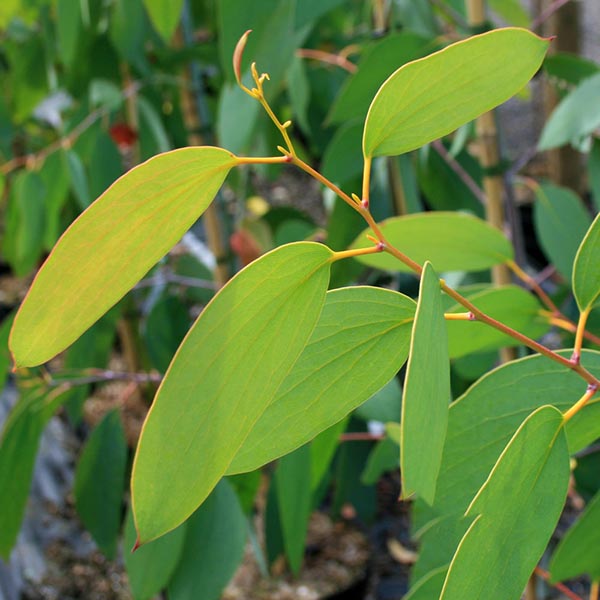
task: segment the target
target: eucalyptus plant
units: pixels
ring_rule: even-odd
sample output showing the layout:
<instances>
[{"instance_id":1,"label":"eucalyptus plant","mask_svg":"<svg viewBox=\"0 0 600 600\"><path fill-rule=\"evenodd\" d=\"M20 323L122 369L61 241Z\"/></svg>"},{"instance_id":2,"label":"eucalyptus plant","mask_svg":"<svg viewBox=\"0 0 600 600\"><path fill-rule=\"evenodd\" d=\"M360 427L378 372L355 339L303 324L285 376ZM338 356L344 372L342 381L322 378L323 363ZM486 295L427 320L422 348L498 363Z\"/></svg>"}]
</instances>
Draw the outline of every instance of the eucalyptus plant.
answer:
<instances>
[{"instance_id":1,"label":"eucalyptus plant","mask_svg":"<svg viewBox=\"0 0 600 600\"><path fill-rule=\"evenodd\" d=\"M276 156L239 156L219 147L189 147L157 155L122 176L69 226L38 273L15 318L9 341L16 369L43 364L68 347L117 303L176 243L213 200L231 170L249 165L289 165L303 170L332 191L364 220L365 229L347 250L334 251L325 244L305 241L282 245L258 258L233 277L211 300L186 335L164 376L145 422L136 452L131 480L133 515L126 534L140 554L155 543L176 544L182 524L200 507L227 501L230 489L221 480L226 476L250 472L272 461L293 458L312 439L333 427L393 378L407 361L399 436L403 498L415 498L415 520L420 530L421 552L414 574L410 599L463 600L467 598L518 599L552 535L566 500L572 455L599 436L600 352L582 349L587 319L600 296L600 220L597 216L579 246L572 268L572 285L579 310L574 348L556 351L535 340L531 323L523 322L524 333L513 326L530 295L514 288L460 293L438 275L453 270L480 271L503 263L520 275L511 243L501 231L472 215L434 211L376 221L371 211L371 172L374 158L408 153L451 132L518 93L539 69L550 42L525 30L508 27L471 37L399 68L381 85L370 105L362 133L362 190L345 191L302 159L290 134L292 122L279 120L264 93L269 77L254 65L243 71L242 58L249 31L239 41L232 60L238 87L262 107L283 139ZM483 376L451 405L449 359L491 343L528 346L536 354L503 365ZM412 273L421 279L417 301L397 291L367 286L328 289L332 265L351 258L380 269ZM282 514L284 541L291 565L297 569L301 557L292 538L293 519ZM515 301L498 313L491 301L495 293ZM557 552L557 579L572 573Z\"/></svg>"}]
</instances>

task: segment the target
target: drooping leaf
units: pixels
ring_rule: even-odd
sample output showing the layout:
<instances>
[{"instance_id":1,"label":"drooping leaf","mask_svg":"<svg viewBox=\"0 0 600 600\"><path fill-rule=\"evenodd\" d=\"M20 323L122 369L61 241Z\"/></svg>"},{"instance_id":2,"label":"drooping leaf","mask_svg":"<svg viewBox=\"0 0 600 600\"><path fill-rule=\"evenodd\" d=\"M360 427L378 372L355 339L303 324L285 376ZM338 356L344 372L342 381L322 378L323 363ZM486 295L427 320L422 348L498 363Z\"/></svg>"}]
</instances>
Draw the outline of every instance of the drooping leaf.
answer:
<instances>
[{"instance_id":1,"label":"drooping leaf","mask_svg":"<svg viewBox=\"0 0 600 600\"><path fill-rule=\"evenodd\" d=\"M547 320L540 316L542 306L535 296L523 289L514 285L493 287L474 293L463 294L478 308L487 314L507 325L535 339L541 336L548 331L549 327ZM520 344L516 340L482 323L467 321L447 321L449 345L449 353L451 358L461 357L473 352ZM465 308L456 303L445 312L460 313L465 312Z\"/></svg>"},{"instance_id":2,"label":"drooping leaf","mask_svg":"<svg viewBox=\"0 0 600 600\"><path fill-rule=\"evenodd\" d=\"M589 59L578 55L565 52L556 52L546 57L544 61L543 68L552 79L550 81L557 81L564 84L577 85L589 77L596 74L600 71L600 65Z\"/></svg>"},{"instance_id":3,"label":"drooping leaf","mask_svg":"<svg viewBox=\"0 0 600 600\"><path fill-rule=\"evenodd\" d=\"M563 416L555 407L543 406L526 419L509 443L492 470L489 477L469 506L465 516L475 518L460 543L449 568L440 600L463 600L467 598L489 597L499 600L514 600L519 598L533 570L544 551L561 513L567 492L570 470Z\"/></svg>"},{"instance_id":4,"label":"drooping leaf","mask_svg":"<svg viewBox=\"0 0 600 600\"><path fill-rule=\"evenodd\" d=\"M573 270L573 291L580 310L583 311L588 309L596 303L600 294L600 254L600 214L598 214L586 234L578 250L575 260Z\"/></svg>"},{"instance_id":5,"label":"drooping leaf","mask_svg":"<svg viewBox=\"0 0 600 600\"><path fill-rule=\"evenodd\" d=\"M406 360L409 342L409 335L415 308L414 301L406 296L385 289L366 287L351 287L328 292L326 302L318 324L302 355L277 392L275 398L257 422L229 468L229 473L250 471L302 445L341 419L390 380Z\"/></svg>"},{"instance_id":6,"label":"drooping leaf","mask_svg":"<svg viewBox=\"0 0 600 600\"><path fill-rule=\"evenodd\" d=\"M418 304L413 327L410 352L403 394L401 425L401 455L402 493L405 498L415 492L429 504L433 503L438 475L441 463L447 424L449 403L451 396L447 333L444 317L439 279L431 264L427 262L422 273Z\"/></svg>"},{"instance_id":7,"label":"drooping leaf","mask_svg":"<svg viewBox=\"0 0 600 600\"><path fill-rule=\"evenodd\" d=\"M569 189L547 182L535 187L537 201L534 205L534 222L539 241L546 255L567 281L571 281L573 264L579 245L590 225L591 220L588 212L578 196Z\"/></svg>"},{"instance_id":8,"label":"drooping leaf","mask_svg":"<svg viewBox=\"0 0 600 600\"><path fill-rule=\"evenodd\" d=\"M217 486L204 504L192 515L187 523L182 557L168 585L168 597L172 600L218 600L242 559L246 539L247 523L234 491L226 480L222 480Z\"/></svg>"},{"instance_id":9,"label":"drooping leaf","mask_svg":"<svg viewBox=\"0 0 600 600\"><path fill-rule=\"evenodd\" d=\"M235 165L236 157L219 148L200 147L182 149L160 155L133 169L118 180L72 224L61 238L38 274L16 317L10 340L11 350L18 366L32 366L45 362L67 347L113 305L172 247L212 200L228 172Z\"/></svg>"},{"instance_id":10,"label":"drooping leaf","mask_svg":"<svg viewBox=\"0 0 600 600\"><path fill-rule=\"evenodd\" d=\"M299 574L303 559L308 525L311 509L311 454L309 445L304 445L282 458L279 462L274 475L274 484L276 488L278 510L281 523L285 553L292 571L295 575Z\"/></svg>"},{"instance_id":11,"label":"drooping leaf","mask_svg":"<svg viewBox=\"0 0 600 600\"><path fill-rule=\"evenodd\" d=\"M114 410L106 415L91 434L82 452L76 469L74 487L75 505L80 518L104 554L110 559L114 558L116 550L121 521L121 511L127 464L127 444L121 419L118 411Z\"/></svg>"},{"instance_id":12,"label":"drooping leaf","mask_svg":"<svg viewBox=\"0 0 600 600\"><path fill-rule=\"evenodd\" d=\"M61 212L68 198L70 179L64 152L57 152L50 155L45 161L39 173L45 186L45 195L44 200L46 216L44 231L44 250L50 251L62 232Z\"/></svg>"},{"instance_id":13,"label":"drooping leaf","mask_svg":"<svg viewBox=\"0 0 600 600\"><path fill-rule=\"evenodd\" d=\"M303 242L280 247L252 263L227 283L203 311L178 350L159 389L143 428L135 459L132 480L132 496L137 529L143 543L172 529L188 517L205 499L227 469L257 421L275 398L279 387L293 367L309 339L320 315L325 298L332 252L322 244Z\"/></svg>"},{"instance_id":14,"label":"drooping leaf","mask_svg":"<svg viewBox=\"0 0 600 600\"><path fill-rule=\"evenodd\" d=\"M152 22L156 30L168 44L171 39L179 22L185 0L144 0L144 4Z\"/></svg>"},{"instance_id":15,"label":"drooping leaf","mask_svg":"<svg viewBox=\"0 0 600 600\"><path fill-rule=\"evenodd\" d=\"M79 38L82 33L83 25L81 11L81 4L71 2L68 0L58 0L56 4L56 21L58 48L63 63L69 70L77 55Z\"/></svg>"},{"instance_id":16,"label":"drooping leaf","mask_svg":"<svg viewBox=\"0 0 600 600\"><path fill-rule=\"evenodd\" d=\"M92 201L87 172L80 156L73 150L67 150L65 153L66 160L71 182L71 189L78 203L80 210L84 210L89 207Z\"/></svg>"},{"instance_id":17,"label":"drooping leaf","mask_svg":"<svg viewBox=\"0 0 600 600\"><path fill-rule=\"evenodd\" d=\"M41 434L48 421L62 402L61 395L47 395L41 390L31 390L28 394L23 396L15 406L4 425L0 441L0 488L3 492L0 496L0 556L6 560L15 542L21 525L30 488L34 465Z\"/></svg>"},{"instance_id":18,"label":"drooping leaf","mask_svg":"<svg viewBox=\"0 0 600 600\"><path fill-rule=\"evenodd\" d=\"M125 521L124 544L123 556L129 584L135 600L150 600L166 587L180 559L185 538L187 524L183 524L179 527L158 539L138 548L135 552L131 552L136 540L136 534L133 513L129 510Z\"/></svg>"},{"instance_id":19,"label":"drooping leaf","mask_svg":"<svg viewBox=\"0 0 600 600\"><path fill-rule=\"evenodd\" d=\"M310 446L311 454L311 490L314 492L318 487L326 473L334 457L335 453L340 441L340 437L348 425L349 418L348 416L322 432L313 439Z\"/></svg>"},{"instance_id":20,"label":"drooping leaf","mask_svg":"<svg viewBox=\"0 0 600 600\"><path fill-rule=\"evenodd\" d=\"M365 125L362 149L365 157L402 154L441 137L505 101L522 89L540 67L549 42L523 29L507 28L485 33L454 44L425 58L406 64L391 75L378 91L370 106Z\"/></svg>"},{"instance_id":21,"label":"drooping leaf","mask_svg":"<svg viewBox=\"0 0 600 600\"><path fill-rule=\"evenodd\" d=\"M600 124L600 108L595 100L600 93L600 73L587 78L562 100L551 115L544 126L538 146L538 150L546 150L569 143L579 146L585 137L589 136Z\"/></svg>"},{"instance_id":22,"label":"drooping leaf","mask_svg":"<svg viewBox=\"0 0 600 600\"><path fill-rule=\"evenodd\" d=\"M394 377L382 388L356 409L354 415L367 421L372 420L378 421L384 423L393 421L398 422L400 417L401 409L402 389L397 378Z\"/></svg>"},{"instance_id":23,"label":"drooping leaf","mask_svg":"<svg viewBox=\"0 0 600 600\"><path fill-rule=\"evenodd\" d=\"M388 35L366 48L359 62L357 70L343 85L332 107L328 120L334 123L342 123L358 117L363 122L368 110L370 102L378 89L392 72L405 63L423 57L428 51L430 44L430 39L409 31Z\"/></svg>"},{"instance_id":24,"label":"drooping leaf","mask_svg":"<svg viewBox=\"0 0 600 600\"><path fill-rule=\"evenodd\" d=\"M446 212L430 212L391 218L379 223L381 230L389 242L421 265L428 259L438 271L449 271L456 270L476 271L485 269L513 258L513 251L510 243L501 232L484 221L466 214ZM411 271L387 252L357 257L359 261L370 266L393 271ZM360 234L352 245L353 248L363 248L373 244L366 237L371 231L367 230Z\"/></svg>"},{"instance_id":25,"label":"drooping leaf","mask_svg":"<svg viewBox=\"0 0 600 600\"><path fill-rule=\"evenodd\" d=\"M367 462L361 476L361 482L366 485L374 485L386 471L390 471L398 469L400 463L397 443L387 437L377 443L369 455Z\"/></svg>"},{"instance_id":26,"label":"drooping leaf","mask_svg":"<svg viewBox=\"0 0 600 600\"><path fill-rule=\"evenodd\" d=\"M553 582L561 581L574 578L587 573L595 581L600 580L600 557L598 550L600 543L600 492L588 503L584 511L567 532L554 552L549 567Z\"/></svg>"}]
</instances>

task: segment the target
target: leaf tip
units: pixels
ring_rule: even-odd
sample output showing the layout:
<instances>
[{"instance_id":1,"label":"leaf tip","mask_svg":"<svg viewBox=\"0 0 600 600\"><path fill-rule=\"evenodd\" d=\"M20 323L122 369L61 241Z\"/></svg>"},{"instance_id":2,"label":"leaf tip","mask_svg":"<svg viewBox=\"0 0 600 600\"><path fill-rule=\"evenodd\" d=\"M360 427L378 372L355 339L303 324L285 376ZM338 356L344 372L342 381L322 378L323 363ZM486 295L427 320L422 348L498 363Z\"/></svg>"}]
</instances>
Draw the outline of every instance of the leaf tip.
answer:
<instances>
[{"instance_id":1,"label":"leaf tip","mask_svg":"<svg viewBox=\"0 0 600 600\"><path fill-rule=\"evenodd\" d=\"M135 541L134 545L131 550L131 554L135 553L135 552L142 544L139 533L137 533L136 541Z\"/></svg>"},{"instance_id":2,"label":"leaf tip","mask_svg":"<svg viewBox=\"0 0 600 600\"><path fill-rule=\"evenodd\" d=\"M243 53L246 45L249 34L252 32L252 29L248 29L240 38L236 45L233 55L233 68L237 83L241 86L241 66Z\"/></svg>"}]
</instances>

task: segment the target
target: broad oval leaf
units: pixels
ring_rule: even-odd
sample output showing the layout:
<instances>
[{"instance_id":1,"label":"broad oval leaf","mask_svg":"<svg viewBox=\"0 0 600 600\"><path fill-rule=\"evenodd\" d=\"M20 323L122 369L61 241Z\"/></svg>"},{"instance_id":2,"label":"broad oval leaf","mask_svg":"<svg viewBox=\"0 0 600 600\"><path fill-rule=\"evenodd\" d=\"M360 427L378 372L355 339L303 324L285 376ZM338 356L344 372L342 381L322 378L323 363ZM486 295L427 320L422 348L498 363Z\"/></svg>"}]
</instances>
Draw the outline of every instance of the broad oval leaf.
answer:
<instances>
[{"instance_id":1,"label":"broad oval leaf","mask_svg":"<svg viewBox=\"0 0 600 600\"><path fill-rule=\"evenodd\" d=\"M534 222L539 241L545 254L556 267L560 274L569 282L572 277L573 263L579 246L590 225L590 215L579 197L569 189L546 182L535 187L536 199L534 206Z\"/></svg>"},{"instance_id":2,"label":"broad oval leaf","mask_svg":"<svg viewBox=\"0 0 600 600\"><path fill-rule=\"evenodd\" d=\"M310 340L300 358L279 389L274 400L257 422L230 466L229 473L251 471L297 448L340 420L360 404L369 398L395 375L406 359L415 307L414 300L393 291L369 287L350 287L328 292L323 312Z\"/></svg>"},{"instance_id":3,"label":"broad oval leaf","mask_svg":"<svg viewBox=\"0 0 600 600\"><path fill-rule=\"evenodd\" d=\"M428 259L438 271L476 271L485 269L513 258L513 248L501 231L482 220L467 214L451 212L430 212L391 218L379 223L381 230L388 241L416 262L422 265ZM360 261L370 266L388 270L411 272L409 268L388 253L379 253L355 257ZM361 233L352 245L353 248L366 248L373 244L365 236L374 234L368 229Z\"/></svg>"},{"instance_id":4,"label":"broad oval leaf","mask_svg":"<svg viewBox=\"0 0 600 600\"><path fill-rule=\"evenodd\" d=\"M430 263L426 263L421 278L419 298L412 334L410 354L404 388L401 423L401 451L402 496L406 497L415 492L429 504L433 503L438 475L440 468L448 419L448 412L451 395L448 344L439 278Z\"/></svg>"},{"instance_id":5,"label":"broad oval leaf","mask_svg":"<svg viewBox=\"0 0 600 600\"><path fill-rule=\"evenodd\" d=\"M473 293L460 292L478 308L490 316L515 329L535 339L540 337L547 332L550 326L548 322L540 313L542 306L535 296L520 287L513 285L493 287ZM456 358L461 357L473 352L488 350L497 348L514 346L520 344L515 339L482 323L475 321L456 321L448 320L447 324L450 358ZM445 312L462 314L465 310L463 306L455 304Z\"/></svg>"},{"instance_id":6,"label":"broad oval leaf","mask_svg":"<svg viewBox=\"0 0 600 600\"><path fill-rule=\"evenodd\" d=\"M67 347L134 286L154 264L168 252L211 202L229 171L236 163L236 157L221 148L205 147L191 147L177 150L154 157L121 177L67 229L38 273L16 317L10 339L10 347L17 366L33 366L45 362Z\"/></svg>"},{"instance_id":7,"label":"broad oval leaf","mask_svg":"<svg viewBox=\"0 0 600 600\"><path fill-rule=\"evenodd\" d=\"M564 537L560 542L553 555L549 567L553 582L574 578L587 573L593 581L600 581L600 555L598 551L600 544L600 493L598 493L588 504L573 526L569 529Z\"/></svg>"},{"instance_id":8,"label":"broad oval leaf","mask_svg":"<svg viewBox=\"0 0 600 600\"><path fill-rule=\"evenodd\" d=\"M366 158L383 155L396 155L410 151L447 134L507 100L523 88L539 68L550 42L523 29L507 28L485 33L451 45L440 51L405 65L392 74L378 91L370 106L365 125L363 140L363 153Z\"/></svg>"},{"instance_id":9,"label":"broad oval leaf","mask_svg":"<svg viewBox=\"0 0 600 600\"><path fill-rule=\"evenodd\" d=\"M333 252L323 245L307 241L283 246L263 256L235 276L208 304L182 343L165 376L143 427L134 463L132 479L132 502L140 542L150 541L180 524L203 502L225 472L260 416L275 398L278 389L300 356L318 320L324 303Z\"/></svg>"},{"instance_id":10,"label":"broad oval leaf","mask_svg":"<svg viewBox=\"0 0 600 600\"><path fill-rule=\"evenodd\" d=\"M486 481L468 508L466 515L475 519L460 542L450 565L440 600L459 600L488 597L497 600L514 600L519 598L533 570L544 551L561 514L567 491L570 472L567 446L562 413L552 406L542 406L528 417L505 448Z\"/></svg>"},{"instance_id":11,"label":"broad oval leaf","mask_svg":"<svg viewBox=\"0 0 600 600\"><path fill-rule=\"evenodd\" d=\"M580 310L583 311L590 309L597 301L600 294L600 214L598 214L585 236L580 246L576 256L573 271L573 291Z\"/></svg>"}]
</instances>

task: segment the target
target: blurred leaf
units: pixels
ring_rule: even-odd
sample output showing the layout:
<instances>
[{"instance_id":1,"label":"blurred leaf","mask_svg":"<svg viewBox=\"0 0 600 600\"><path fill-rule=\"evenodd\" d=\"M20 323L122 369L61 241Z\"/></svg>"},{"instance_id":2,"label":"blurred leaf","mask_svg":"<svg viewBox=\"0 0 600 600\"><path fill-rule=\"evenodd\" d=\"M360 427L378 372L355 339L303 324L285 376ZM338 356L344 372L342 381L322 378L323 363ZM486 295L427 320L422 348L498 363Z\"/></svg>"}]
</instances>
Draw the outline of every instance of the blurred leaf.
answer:
<instances>
[{"instance_id":1,"label":"blurred leaf","mask_svg":"<svg viewBox=\"0 0 600 600\"><path fill-rule=\"evenodd\" d=\"M74 222L56 246L39 273L16 317L11 338L11 349L19 366L32 366L46 361L68 346L124 295L178 240L209 204L236 160L231 154L218 148L198 147L178 150L158 156L131 170L116 182ZM164 220L169 219L169 227L165 229Z\"/></svg>"},{"instance_id":2,"label":"blurred leaf","mask_svg":"<svg viewBox=\"0 0 600 600\"><path fill-rule=\"evenodd\" d=\"M328 12L340 5L344 3L345 0L300 0L296 2L295 26L297 30L315 21Z\"/></svg>"},{"instance_id":3,"label":"blurred leaf","mask_svg":"<svg viewBox=\"0 0 600 600\"><path fill-rule=\"evenodd\" d=\"M68 69L72 64L77 56L80 35L83 33L83 27L81 11L81 3L70 0L56 0L56 20L58 47L62 62Z\"/></svg>"},{"instance_id":4,"label":"blurred leaf","mask_svg":"<svg viewBox=\"0 0 600 600\"><path fill-rule=\"evenodd\" d=\"M504 262L513 258L513 250L510 243L501 232L484 221L467 214L447 212L429 212L387 219L379 224L381 230L389 242L419 264L429 260L438 271L479 271ZM370 266L393 271L411 272L409 268L392 256L385 253L356 257L359 261ZM369 228L361 233L352 245L353 248L364 248L373 244L366 238L367 234L373 235Z\"/></svg>"},{"instance_id":5,"label":"blurred leaf","mask_svg":"<svg viewBox=\"0 0 600 600\"><path fill-rule=\"evenodd\" d=\"M71 182L71 189L78 203L80 211L83 211L88 208L92 201L88 178L83 162L77 153L72 150L67 150L65 154Z\"/></svg>"},{"instance_id":6,"label":"blurred leaf","mask_svg":"<svg viewBox=\"0 0 600 600\"><path fill-rule=\"evenodd\" d=\"M489 8L503 18L509 25L527 28L529 28L531 19L528 11L523 5L520 0L488 0Z\"/></svg>"},{"instance_id":7,"label":"blurred leaf","mask_svg":"<svg viewBox=\"0 0 600 600\"><path fill-rule=\"evenodd\" d=\"M338 128L326 148L323 157L321 171L323 175L335 183L342 185L356 177L362 175L362 162L361 149L362 123L346 123Z\"/></svg>"},{"instance_id":8,"label":"blurred leaf","mask_svg":"<svg viewBox=\"0 0 600 600\"><path fill-rule=\"evenodd\" d=\"M596 303L600 294L600 270L598 266L600 263L600 214L598 214L586 234L577 252L573 269L573 291L580 310L583 311L588 309Z\"/></svg>"},{"instance_id":9,"label":"blurred leaf","mask_svg":"<svg viewBox=\"0 0 600 600\"><path fill-rule=\"evenodd\" d=\"M113 410L106 414L90 435L83 449L75 472L74 491L76 510L82 521L103 553L111 560L115 557L121 522L123 495L125 486L127 462L127 445L119 411Z\"/></svg>"},{"instance_id":10,"label":"blurred leaf","mask_svg":"<svg viewBox=\"0 0 600 600\"><path fill-rule=\"evenodd\" d=\"M371 451L364 469L361 476L361 482L365 485L375 485L385 472L398 469L400 464L398 444L386 437L375 445Z\"/></svg>"},{"instance_id":11,"label":"blurred leaf","mask_svg":"<svg viewBox=\"0 0 600 600\"><path fill-rule=\"evenodd\" d=\"M591 150L588 159L588 173L590 184L592 198L596 211L600 213L600 140L596 139L593 142Z\"/></svg>"},{"instance_id":12,"label":"blurred leaf","mask_svg":"<svg viewBox=\"0 0 600 600\"><path fill-rule=\"evenodd\" d=\"M184 0L144 0L144 5L156 30L168 45L178 25L183 8Z\"/></svg>"},{"instance_id":13,"label":"blurred leaf","mask_svg":"<svg viewBox=\"0 0 600 600\"><path fill-rule=\"evenodd\" d=\"M0 496L0 556L7 561L12 548L15 543L22 521L31 484L35 461L42 432L47 423L62 402L61 396L57 394L48 395L38 389L34 389L23 395L14 407L4 425L0 441L0 488L3 492Z\"/></svg>"},{"instance_id":14,"label":"blurred leaf","mask_svg":"<svg viewBox=\"0 0 600 600\"><path fill-rule=\"evenodd\" d=\"M172 145L169 139L169 135L166 130L160 115L151 102L143 96L139 95L137 98L137 106L140 118L140 125L147 128L151 134L156 146L156 152L166 152L172 149Z\"/></svg>"},{"instance_id":15,"label":"blurred leaf","mask_svg":"<svg viewBox=\"0 0 600 600\"><path fill-rule=\"evenodd\" d=\"M408 62L425 56L430 48L431 43L429 39L410 31L389 34L366 48L357 66L357 71L348 78L342 87L331 109L328 120L334 123L342 123L359 118L362 125L372 100L379 88L398 67Z\"/></svg>"},{"instance_id":16,"label":"blurred leaf","mask_svg":"<svg viewBox=\"0 0 600 600\"><path fill-rule=\"evenodd\" d=\"M136 534L133 513L129 510L125 521L124 544L123 556L129 584L135 600L150 600L166 587L181 557L186 532L187 524L182 525L166 535L139 548L135 552L131 552L136 540Z\"/></svg>"},{"instance_id":17,"label":"blurred leaf","mask_svg":"<svg viewBox=\"0 0 600 600\"><path fill-rule=\"evenodd\" d=\"M324 309L308 344L292 370L288 374L272 401L254 426L229 467L229 473L253 470L264 464L297 448L340 420L390 380L405 362L408 351L409 335L415 308L413 300L399 293L378 288L362 287L351 287L328 292ZM373 371L374 363L379 367Z\"/></svg>"},{"instance_id":18,"label":"blurred leaf","mask_svg":"<svg viewBox=\"0 0 600 600\"><path fill-rule=\"evenodd\" d=\"M492 470L489 477L467 509L466 515L476 518L459 544L450 566L440 600L463 600L467 598L488 597L500 600L512 600L520 596L532 572L543 553L561 514L566 496L570 472L563 417L555 407L543 406L530 415L514 435ZM519 551L514 553L516 539Z\"/></svg>"},{"instance_id":19,"label":"blurred leaf","mask_svg":"<svg viewBox=\"0 0 600 600\"><path fill-rule=\"evenodd\" d=\"M402 389L396 377L394 377L389 382L355 410L354 415L367 421L372 420L382 422L399 421L401 412Z\"/></svg>"},{"instance_id":20,"label":"blurred leaf","mask_svg":"<svg viewBox=\"0 0 600 600\"><path fill-rule=\"evenodd\" d=\"M188 331L190 324L190 320L187 309L178 297L169 295L161 298L155 303L146 318L143 330L144 345L147 350L153 365L159 372L165 373L177 349Z\"/></svg>"},{"instance_id":21,"label":"blurred leaf","mask_svg":"<svg viewBox=\"0 0 600 600\"><path fill-rule=\"evenodd\" d=\"M118 109L122 104L124 100L123 91L114 83L105 79L96 78L91 81L89 88L89 93L90 103L92 107L102 107L110 111Z\"/></svg>"},{"instance_id":22,"label":"blurred leaf","mask_svg":"<svg viewBox=\"0 0 600 600\"><path fill-rule=\"evenodd\" d=\"M180 524L202 503L227 469L261 415L277 396L278 389L304 349L316 325L324 303L332 252L322 244L303 242L278 248L252 263L227 283L203 311L177 352L162 383L145 423L137 450L132 479L132 495L137 528L142 542L152 540ZM165 428L178 433L170 438L164 437Z\"/></svg>"},{"instance_id":23,"label":"blurred leaf","mask_svg":"<svg viewBox=\"0 0 600 600\"><path fill-rule=\"evenodd\" d=\"M18 277L24 276L30 273L37 264L41 257L43 249L43 240L45 228L45 204L46 188L42 179L38 173L22 170L14 177L10 193L6 217L6 226L3 243L3 250L6 258Z\"/></svg>"},{"instance_id":24,"label":"blurred leaf","mask_svg":"<svg viewBox=\"0 0 600 600\"><path fill-rule=\"evenodd\" d=\"M226 480L221 480L204 504L188 519L182 557L168 585L168 596L170 600L218 600L227 584L242 560L246 539L246 520L234 491Z\"/></svg>"},{"instance_id":25,"label":"blurred leaf","mask_svg":"<svg viewBox=\"0 0 600 600\"><path fill-rule=\"evenodd\" d=\"M66 155L62 152L57 152L50 155L45 161L39 173L44 183L46 193L45 198L46 222L44 230L44 249L48 251L52 248L62 233L61 213L68 198L70 183L70 177L66 161Z\"/></svg>"},{"instance_id":26,"label":"blurred leaf","mask_svg":"<svg viewBox=\"0 0 600 600\"><path fill-rule=\"evenodd\" d=\"M97 137L92 152L89 165L89 191L90 197L98 197L123 174L123 165L121 156L115 144L109 135L104 132L100 132Z\"/></svg>"},{"instance_id":27,"label":"blurred leaf","mask_svg":"<svg viewBox=\"0 0 600 600\"><path fill-rule=\"evenodd\" d=\"M0 325L0 393L4 389L11 364L10 354L8 347L8 342L9 334L15 314L11 313L3 319Z\"/></svg>"},{"instance_id":28,"label":"blurred leaf","mask_svg":"<svg viewBox=\"0 0 600 600\"><path fill-rule=\"evenodd\" d=\"M534 295L515 285L493 287L474 293L466 293L465 296L478 308L490 316L536 340L549 330L550 326L547 320L539 314L543 307ZM507 335L484 324L473 321L447 321L450 357L454 358L461 357L473 352L511 346L519 345L519 342ZM466 310L460 305L456 304L446 311L452 313L462 313Z\"/></svg>"},{"instance_id":29,"label":"blurred leaf","mask_svg":"<svg viewBox=\"0 0 600 600\"><path fill-rule=\"evenodd\" d=\"M148 67L145 55L144 45L149 27L147 16L142 0L112 0L112 11L110 17L109 34L111 41L123 59L137 67L142 72L148 71Z\"/></svg>"},{"instance_id":30,"label":"blurred leaf","mask_svg":"<svg viewBox=\"0 0 600 600\"><path fill-rule=\"evenodd\" d=\"M566 533L553 553L549 567L553 582L562 581L568 579L572 579L585 574L589 575L593 581L600 581L600 556L597 550L600 545L600 494L597 494L587 505L584 511Z\"/></svg>"},{"instance_id":31,"label":"blurred leaf","mask_svg":"<svg viewBox=\"0 0 600 600\"><path fill-rule=\"evenodd\" d=\"M365 124L363 150L365 157L402 154L443 136L507 100L525 86L538 69L546 52L549 42L525 30L506 28L482 34L454 44L425 58L405 65L388 78L371 103Z\"/></svg>"},{"instance_id":32,"label":"blurred leaf","mask_svg":"<svg viewBox=\"0 0 600 600\"><path fill-rule=\"evenodd\" d=\"M350 417L347 417L318 434L312 441L310 446L311 456L311 491L315 492L326 473L334 457L336 451L340 442L340 437L345 430Z\"/></svg>"},{"instance_id":33,"label":"blurred leaf","mask_svg":"<svg viewBox=\"0 0 600 600\"><path fill-rule=\"evenodd\" d=\"M311 509L311 454L309 445L304 445L279 460L274 476L274 483L276 487L277 500L286 556L293 574L297 576L301 568L303 559L308 525Z\"/></svg>"},{"instance_id":34,"label":"blurred leaf","mask_svg":"<svg viewBox=\"0 0 600 600\"><path fill-rule=\"evenodd\" d=\"M578 196L569 189L547 182L535 187L537 201L534 205L534 222L539 242L550 262L555 265L558 271L567 281L571 281L573 263L579 246L590 225L591 221L589 214Z\"/></svg>"},{"instance_id":35,"label":"blurred leaf","mask_svg":"<svg viewBox=\"0 0 600 600\"><path fill-rule=\"evenodd\" d=\"M244 513L249 516L253 514L256 495L260 487L262 480L262 475L260 469L252 472L229 476L227 480L236 492L241 507Z\"/></svg>"},{"instance_id":36,"label":"blurred leaf","mask_svg":"<svg viewBox=\"0 0 600 600\"><path fill-rule=\"evenodd\" d=\"M546 57L543 64L544 69L549 76L557 79L561 82L572 85L578 85L585 79L597 73L600 69L600 65L590 60L578 55L564 52L556 52Z\"/></svg>"},{"instance_id":37,"label":"blurred leaf","mask_svg":"<svg viewBox=\"0 0 600 600\"><path fill-rule=\"evenodd\" d=\"M586 79L564 98L558 105L544 125L538 146L538 150L546 150L569 143L578 148L583 139L591 134L600 124L600 107L595 100L600 94L600 72Z\"/></svg>"},{"instance_id":38,"label":"blurred leaf","mask_svg":"<svg viewBox=\"0 0 600 600\"><path fill-rule=\"evenodd\" d=\"M439 277L427 261L422 272L418 303L413 327L410 352L403 392L401 424L401 458L402 496L406 498L415 493L429 504L433 503L438 475L440 468L448 419L448 406L451 398L447 332L444 318Z\"/></svg>"},{"instance_id":39,"label":"blurred leaf","mask_svg":"<svg viewBox=\"0 0 600 600\"><path fill-rule=\"evenodd\" d=\"M310 91L309 84L303 60L298 57L294 57L292 61L287 75L288 93L294 117L303 132L310 134L311 128L308 120L308 116L307 112L310 99Z\"/></svg>"}]
</instances>

